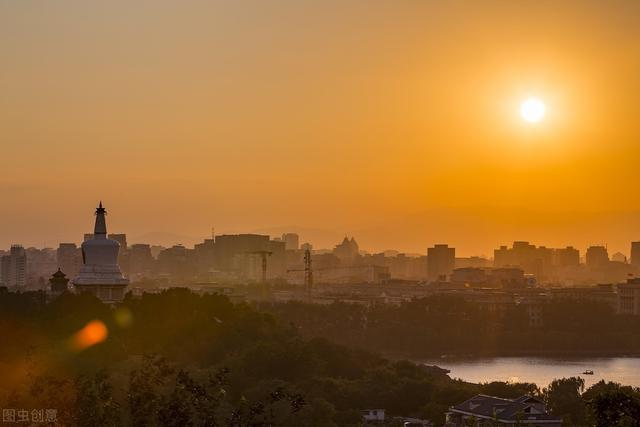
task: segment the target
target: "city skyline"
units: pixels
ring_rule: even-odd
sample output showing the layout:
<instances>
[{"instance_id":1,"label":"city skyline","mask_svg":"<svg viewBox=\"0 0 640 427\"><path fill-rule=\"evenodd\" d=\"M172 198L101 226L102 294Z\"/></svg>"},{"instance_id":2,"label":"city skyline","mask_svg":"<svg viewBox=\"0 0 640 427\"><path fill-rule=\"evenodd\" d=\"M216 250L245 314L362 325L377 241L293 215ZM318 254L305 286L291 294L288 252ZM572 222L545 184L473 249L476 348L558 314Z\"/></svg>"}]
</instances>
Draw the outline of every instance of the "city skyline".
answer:
<instances>
[{"instance_id":1,"label":"city skyline","mask_svg":"<svg viewBox=\"0 0 640 427\"><path fill-rule=\"evenodd\" d=\"M498 244L521 239L559 245L565 242L581 247L606 241L617 252L640 234L640 202L633 196L640 129L637 121L640 32L637 2L522 2L505 7L503 2L489 1L481 5L444 2L325 2L310 4L288 1L267 7L253 0L248 4L147 2L99 5L62 1L48 4L26 1L0 4L0 24L2 137L5 162L0 183L0 246L21 240L25 245L62 241L86 231L82 214L101 196L120 212L113 228L141 235L157 231L204 237L212 226L224 232L287 226L355 234L371 250L394 248L412 252L442 240L471 253L485 253ZM533 124L520 118L520 103L529 97L540 98L546 105L544 120Z\"/></svg>"},{"instance_id":2,"label":"city skyline","mask_svg":"<svg viewBox=\"0 0 640 427\"><path fill-rule=\"evenodd\" d=\"M430 239L425 235L424 242L421 246L414 246L416 250L404 250L401 243L397 246L380 248L376 246L371 247L361 243L368 241L361 236L350 232L340 232L333 230L310 229L292 226L280 226L282 227L260 228L248 230L222 230L211 228L208 235L197 236L166 232L149 232L145 234L138 234L119 229L109 235L127 236L129 246L136 244L148 244L166 247L177 245L182 245L189 248L201 243L207 239L211 239L213 235L234 235L243 234L266 235L277 240L289 233L296 233L301 243L310 243L315 250L331 250L344 238L350 236L357 239L361 244L360 251L364 253L381 253L389 251L394 251L405 254L426 255L428 247L444 244L456 249L457 256L468 257L473 257L477 256L492 259L494 250L506 245L516 242L524 242L547 248L575 248L579 250L581 259L584 259L586 250L591 247L600 246L607 248L610 256L619 253L630 259L632 252L632 244L640 239L627 240L619 249L605 241L592 241L581 245L570 242L551 244L533 239L519 238L501 241L492 246L485 244L488 249L484 252L473 252L463 245L456 245L445 238L437 240ZM93 235L85 231L73 237L52 242L51 244L25 243L25 240L12 241L3 246L8 248L15 245L38 248L55 248L59 245L68 243L81 244L87 237Z\"/></svg>"}]
</instances>

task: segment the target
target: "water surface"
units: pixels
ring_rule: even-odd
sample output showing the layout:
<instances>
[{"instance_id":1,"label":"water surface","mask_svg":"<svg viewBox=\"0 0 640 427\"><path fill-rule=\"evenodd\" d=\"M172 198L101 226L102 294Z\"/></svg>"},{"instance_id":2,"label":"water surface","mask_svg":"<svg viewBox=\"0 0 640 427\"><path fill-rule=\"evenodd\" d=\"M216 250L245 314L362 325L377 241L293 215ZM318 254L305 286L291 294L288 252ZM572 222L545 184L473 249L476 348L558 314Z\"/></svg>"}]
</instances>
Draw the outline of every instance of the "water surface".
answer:
<instances>
[{"instance_id":1,"label":"water surface","mask_svg":"<svg viewBox=\"0 0 640 427\"><path fill-rule=\"evenodd\" d=\"M574 376L579 376L584 379L587 387L601 380L617 382L626 385L640 387L640 357L587 358L574 359L564 358L512 357L494 358L454 359L446 358L423 360L419 361L429 365L435 365L450 370L450 377L476 383L493 381L524 382L536 383L539 387L546 387L553 379ZM594 375L586 375L582 373L586 370L594 370Z\"/></svg>"}]
</instances>

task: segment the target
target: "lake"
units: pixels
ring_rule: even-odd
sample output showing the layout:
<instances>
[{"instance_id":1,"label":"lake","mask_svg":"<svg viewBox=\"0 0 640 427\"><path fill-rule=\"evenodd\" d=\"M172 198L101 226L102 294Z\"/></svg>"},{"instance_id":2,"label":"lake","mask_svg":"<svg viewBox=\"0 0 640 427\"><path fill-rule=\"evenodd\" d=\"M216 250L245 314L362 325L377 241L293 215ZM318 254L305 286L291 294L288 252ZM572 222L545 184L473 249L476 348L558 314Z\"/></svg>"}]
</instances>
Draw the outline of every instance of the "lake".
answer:
<instances>
[{"instance_id":1,"label":"lake","mask_svg":"<svg viewBox=\"0 0 640 427\"><path fill-rule=\"evenodd\" d=\"M462 359L448 358L422 360L418 362L430 365L435 365L450 370L449 377L454 378L459 378L465 381L476 383L493 381L524 382L535 383L541 388L547 386L553 379L565 377L578 376L583 378L587 387L601 380L617 382L626 385L640 387L640 358L636 357L590 358L553 358L531 357L501 357L497 358ZM591 370L595 373L591 375L581 374L586 370Z\"/></svg>"}]
</instances>

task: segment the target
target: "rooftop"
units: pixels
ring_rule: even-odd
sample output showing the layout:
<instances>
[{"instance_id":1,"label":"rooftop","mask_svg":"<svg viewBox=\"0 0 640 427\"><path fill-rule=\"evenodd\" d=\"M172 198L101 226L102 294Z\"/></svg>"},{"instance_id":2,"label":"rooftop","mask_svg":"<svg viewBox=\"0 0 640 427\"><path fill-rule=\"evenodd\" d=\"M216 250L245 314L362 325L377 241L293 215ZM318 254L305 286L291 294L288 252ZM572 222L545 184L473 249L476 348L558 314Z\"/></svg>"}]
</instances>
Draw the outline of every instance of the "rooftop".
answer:
<instances>
[{"instance_id":1,"label":"rooftop","mask_svg":"<svg viewBox=\"0 0 640 427\"><path fill-rule=\"evenodd\" d=\"M508 399L484 395L477 395L464 402L450 408L450 412L455 412L473 415L480 418L491 419L495 418L505 421L527 421L562 422L560 419L548 413L544 404L540 399L532 396L525 396L515 399Z\"/></svg>"}]
</instances>

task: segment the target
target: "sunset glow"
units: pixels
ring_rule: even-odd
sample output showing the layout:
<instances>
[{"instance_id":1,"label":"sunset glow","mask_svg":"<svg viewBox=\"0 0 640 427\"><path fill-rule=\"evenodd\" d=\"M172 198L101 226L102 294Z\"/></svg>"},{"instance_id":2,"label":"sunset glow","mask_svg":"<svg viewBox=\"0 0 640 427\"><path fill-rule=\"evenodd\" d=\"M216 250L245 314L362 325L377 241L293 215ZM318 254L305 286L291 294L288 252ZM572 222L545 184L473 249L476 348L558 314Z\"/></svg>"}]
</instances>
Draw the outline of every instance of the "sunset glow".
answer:
<instances>
[{"instance_id":1,"label":"sunset glow","mask_svg":"<svg viewBox=\"0 0 640 427\"><path fill-rule=\"evenodd\" d=\"M0 106L4 158L8 158L0 185L5 203L0 204L0 245L52 246L84 233L83 213L95 206L96 196L108 200L114 213L113 232L128 232L132 243L193 245L209 235L212 226L219 233L259 231L276 234L285 226L309 231L305 238L328 248L345 233L355 232L369 250L423 251L426 243L446 239L467 254L490 253L493 244L533 235L549 244L573 243L581 247L605 239L612 249L623 251L629 243L621 224L640 225L640 201L627 195L633 193L635 162L640 157L638 115L640 30L637 2L590 2L588 8L579 0L553 2L553 14L546 2L437 2L286 2L270 6L254 0L222 6L216 2L129 2L99 6L91 2L3 2L0 6L0 51L3 59ZM568 229L563 222L581 208L580 224ZM452 224L474 216L464 233ZM95 173L97 164L108 166L110 173ZM38 206L49 206L47 217L38 214ZM544 104L524 102L534 96ZM59 161L64 174L52 170Z\"/></svg>"}]
</instances>

